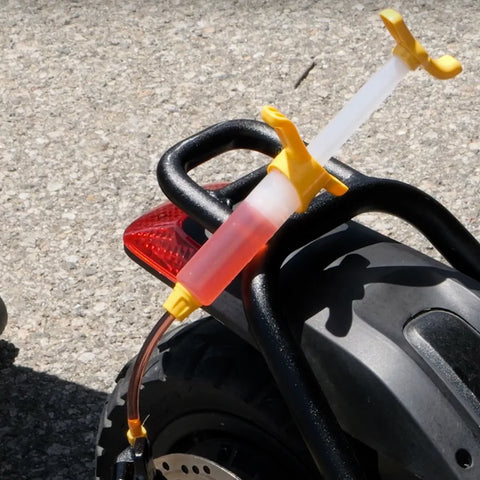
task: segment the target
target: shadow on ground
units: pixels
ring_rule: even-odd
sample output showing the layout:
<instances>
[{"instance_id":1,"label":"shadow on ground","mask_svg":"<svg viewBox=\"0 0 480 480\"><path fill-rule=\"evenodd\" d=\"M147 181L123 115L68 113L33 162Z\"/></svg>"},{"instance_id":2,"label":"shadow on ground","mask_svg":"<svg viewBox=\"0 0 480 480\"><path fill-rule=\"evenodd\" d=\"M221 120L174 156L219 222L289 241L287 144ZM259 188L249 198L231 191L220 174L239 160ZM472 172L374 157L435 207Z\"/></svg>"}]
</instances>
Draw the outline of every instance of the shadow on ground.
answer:
<instances>
[{"instance_id":1,"label":"shadow on ground","mask_svg":"<svg viewBox=\"0 0 480 480\"><path fill-rule=\"evenodd\" d=\"M24 479L33 480L41 479L64 480L75 478L94 478L94 464L95 438L100 413L106 397L106 393L98 391L20 366L15 366L13 362L18 351L11 343L0 339L0 477L4 480Z\"/></svg>"}]
</instances>

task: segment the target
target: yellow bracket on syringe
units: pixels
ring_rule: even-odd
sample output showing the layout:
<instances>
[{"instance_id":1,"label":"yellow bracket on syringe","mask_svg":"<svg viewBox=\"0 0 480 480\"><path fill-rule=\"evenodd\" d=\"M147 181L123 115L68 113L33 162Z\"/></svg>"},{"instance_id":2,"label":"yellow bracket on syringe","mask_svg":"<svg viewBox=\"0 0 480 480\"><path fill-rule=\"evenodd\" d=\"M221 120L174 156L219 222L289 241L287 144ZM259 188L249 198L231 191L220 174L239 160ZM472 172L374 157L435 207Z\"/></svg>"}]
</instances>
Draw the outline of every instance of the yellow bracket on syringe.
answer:
<instances>
[{"instance_id":1,"label":"yellow bracket on syringe","mask_svg":"<svg viewBox=\"0 0 480 480\"><path fill-rule=\"evenodd\" d=\"M310 155L293 122L271 106L264 106L261 113L262 119L269 125L274 128L284 148L266 168L269 173L273 168L281 171L290 181L295 188L301 200L301 207L296 211L300 213L305 211L312 200L320 190L324 189L337 196L343 195L349 188L328 172Z\"/></svg>"}]
</instances>

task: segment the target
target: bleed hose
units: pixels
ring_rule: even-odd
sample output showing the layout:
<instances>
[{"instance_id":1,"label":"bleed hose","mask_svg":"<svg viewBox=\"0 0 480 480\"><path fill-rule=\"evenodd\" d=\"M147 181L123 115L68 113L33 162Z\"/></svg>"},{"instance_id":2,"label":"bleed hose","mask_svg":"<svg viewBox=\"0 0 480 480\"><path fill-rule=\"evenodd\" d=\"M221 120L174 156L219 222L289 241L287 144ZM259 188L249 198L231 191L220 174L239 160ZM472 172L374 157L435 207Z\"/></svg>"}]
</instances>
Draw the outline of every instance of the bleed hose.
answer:
<instances>
[{"instance_id":1,"label":"bleed hose","mask_svg":"<svg viewBox=\"0 0 480 480\"><path fill-rule=\"evenodd\" d=\"M157 344L166 331L176 318L168 312L165 312L153 328L144 342L136 358L129 384L127 396L127 416L129 429L127 435L129 442L133 445L135 438L142 437L146 437L146 430L143 426L140 419L139 399L141 382L148 362Z\"/></svg>"}]
</instances>

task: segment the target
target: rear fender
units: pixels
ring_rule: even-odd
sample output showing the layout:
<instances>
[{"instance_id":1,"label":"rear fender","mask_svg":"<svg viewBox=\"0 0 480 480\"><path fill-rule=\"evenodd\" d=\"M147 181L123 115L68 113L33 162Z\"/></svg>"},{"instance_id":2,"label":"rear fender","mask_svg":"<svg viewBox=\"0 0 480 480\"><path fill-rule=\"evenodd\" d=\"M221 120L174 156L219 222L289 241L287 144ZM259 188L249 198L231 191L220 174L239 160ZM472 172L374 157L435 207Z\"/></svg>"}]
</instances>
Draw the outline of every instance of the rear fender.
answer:
<instances>
[{"instance_id":1,"label":"rear fender","mask_svg":"<svg viewBox=\"0 0 480 480\"><path fill-rule=\"evenodd\" d=\"M296 252L282 267L280 289L282 309L312 369L344 430L376 450L383 457L391 459L423 478L480 478L480 352L480 285L468 277L404 245L392 241L355 223L349 223Z\"/></svg>"}]
</instances>

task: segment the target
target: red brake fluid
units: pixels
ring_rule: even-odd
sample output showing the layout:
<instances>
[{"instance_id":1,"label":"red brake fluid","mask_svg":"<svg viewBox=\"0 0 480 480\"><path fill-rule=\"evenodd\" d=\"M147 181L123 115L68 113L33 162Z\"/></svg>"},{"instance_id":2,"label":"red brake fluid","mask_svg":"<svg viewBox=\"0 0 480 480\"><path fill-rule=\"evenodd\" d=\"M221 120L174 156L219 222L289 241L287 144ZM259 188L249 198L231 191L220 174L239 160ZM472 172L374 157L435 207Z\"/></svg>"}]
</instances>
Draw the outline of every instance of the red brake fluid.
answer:
<instances>
[{"instance_id":1,"label":"red brake fluid","mask_svg":"<svg viewBox=\"0 0 480 480\"><path fill-rule=\"evenodd\" d=\"M231 215L228 222L222 225L202 248L202 254L194 256L183 268L176 279L183 284L202 305L210 305L216 298L275 233L278 227L256 209L247 202L243 202Z\"/></svg>"}]
</instances>

